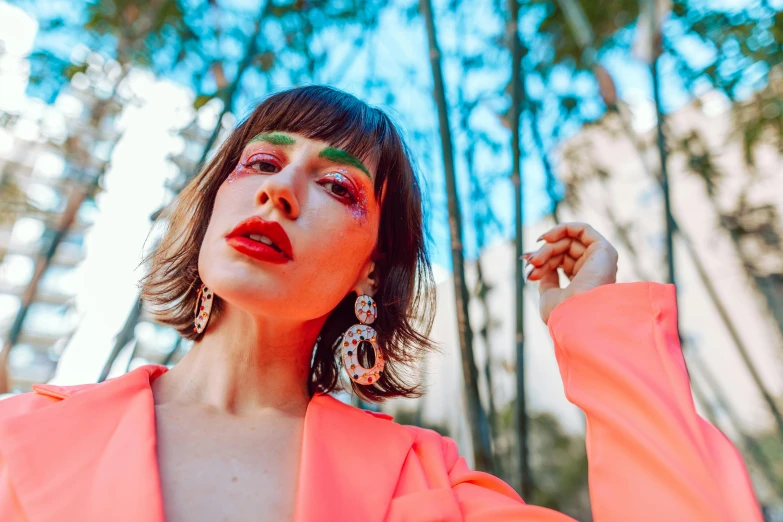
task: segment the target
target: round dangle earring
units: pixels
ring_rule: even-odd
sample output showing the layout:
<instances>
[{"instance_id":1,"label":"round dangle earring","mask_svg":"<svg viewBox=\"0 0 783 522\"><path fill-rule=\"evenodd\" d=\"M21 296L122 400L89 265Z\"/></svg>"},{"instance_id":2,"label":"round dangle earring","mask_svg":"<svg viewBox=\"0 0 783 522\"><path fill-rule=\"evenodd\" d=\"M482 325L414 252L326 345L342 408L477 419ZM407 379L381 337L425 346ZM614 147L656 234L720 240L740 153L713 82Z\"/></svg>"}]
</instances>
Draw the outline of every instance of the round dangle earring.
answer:
<instances>
[{"instance_id":1,"label":"round dangle earring","mask_svg":"<svg viewBox=\"0 0 783 522\"><path fill-rule=\"evenodd\" d=\"M374 322L377 317L376 303L369 295L359 295L355 303L355 313L361 324L352 325L343 335L342 349L343 355L343 363L351 379L359 384L367 385L371 384L383 375L383 370L385 362L376 341L376 331L368 325ZM366 342L372 346L375 356L375 365L371 368L365 368L359 363L358 354L358 349L361 344Z\"/></svg>"},{"instance_id":2,"label":"round dangle earring","mask_svg":"<svg viewBox=\"0 0 783 522\"><path fill-rule=\"evenodd\" d=\"M198 297L195 311L194 326L193 331L198 334L203 333L205 330L210 316L213 300L213 293L202 283L198 292Z\"/></svg>"}]
</instances>

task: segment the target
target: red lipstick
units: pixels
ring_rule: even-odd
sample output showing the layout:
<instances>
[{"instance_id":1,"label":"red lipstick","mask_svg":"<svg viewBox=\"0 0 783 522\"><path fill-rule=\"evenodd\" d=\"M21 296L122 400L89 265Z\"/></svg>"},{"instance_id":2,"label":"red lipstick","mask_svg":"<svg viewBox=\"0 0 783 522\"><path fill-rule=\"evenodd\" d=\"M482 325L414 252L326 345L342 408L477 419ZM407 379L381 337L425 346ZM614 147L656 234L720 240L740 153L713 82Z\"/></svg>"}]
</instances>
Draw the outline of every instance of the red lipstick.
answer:
<instances>
[{"instance_id":1,"label":"red lipstick","mask_svg":"<svg viewBox=\"0 0 783 522\"><path fill-rule=\"evenodd\" d=\"M264 220L256 215L238 224L226 237L227 243L236 250L253 258L275 264L283 264L293 260L293 254L290 240L282 227L279 223Z\"/></svg>"}]
</instances>

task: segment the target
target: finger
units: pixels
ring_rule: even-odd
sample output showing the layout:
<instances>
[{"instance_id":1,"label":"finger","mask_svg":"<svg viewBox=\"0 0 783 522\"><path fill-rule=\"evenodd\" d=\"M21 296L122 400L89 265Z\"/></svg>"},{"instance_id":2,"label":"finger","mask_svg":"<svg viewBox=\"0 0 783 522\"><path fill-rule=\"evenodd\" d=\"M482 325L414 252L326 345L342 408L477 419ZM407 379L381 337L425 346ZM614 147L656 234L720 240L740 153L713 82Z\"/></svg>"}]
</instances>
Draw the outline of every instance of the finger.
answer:
<instances>
[{"instance_id":1,"label":"finger","mask_svg":"<svg viewBox=\"0 0 783 522\"><path fill-rule=\"evenodd\" d=\"M561 254L551 258L545 263L541 266L536 267L532 270L528 276L528 280L533 280L538 279L542 277L547 273L556 269L563 262L565 254Z\"/></svg>"},{"instance_id":2,"label":"finger","mask_svg":"<svg viewBox=\"0 0 783 522\"><path fill-rule=\"evenodd\" d=\"M561 223L554 227L542 235L541 238L545 239L548 243L552 243L566 237L577 239L588 248L590 244L607 240L591 226L586 223L577 222Z\"/></svg>"},{"instance_id":3,"label":"finger","mask_svg":"<svg viewBox=\"0 0 783 522\"><path fill-rule=\"evenodd\" d=\"M539 295L542 295L546 292L553 289L560 289L559 275L556 269L544 274L541 278L539 282Z\"/></svg>"},{"instance_id":4,"label":"finger","mask_svg":"<svg viewBox=\"0 0 783 522\"><path fill-rule=\"evenodd\" d=\"M528 262L535 266L543 266L553 256L567 253L575 259L581 256L587 248L582 243L575 239L569 238L564 238L552 243L547 243L534 252L526 253Z\"/></svg>"},{"instance_id":5,"label":"finger","mask_svg":"<svg viewBox=\"0 0 783 522\"><path fill-rule=\"evenodd\" d=\"M570 257L572 261L577 259L583 255L587 248L577 240L568 238L564 238L552 244L547 244L543 246L537 251L525 253L523 257L529 264L538 267L545 265L553 256L562 255L566 255ZM573 263L569 263L569 268L573 268Z\"/></svg>"},{"instance_id":6,"label":"finger","mask_svg":"<svg viewBox=\"0 0 783 522\"><path fill-rule=\"evenodd\" d=\"M533 271L538 270L536 278L542 277L542 273L555 269L558 267L562 267L565 274L570 279L576 272L575 267L578 261L567 252L566 252L548 260L543 263L539 259L535 259L539 266L535 266L531 261L529 265L534 267L528 274L532 276Z\"/></svg>"},{"instance_id":7,"label":"finger","mask_svg":"<svg viewBox=\"0 0 783 522\"><path fill-rule=\"evenodd\" d=\"M538 267L528 264L534 268L529 269L526 280L538 280L543 282L549 272L555 272L558 267L562 268L564 273L569 280L575 276L577 271L575 267L578 261L566 253L549 260L545 263ZM558 286L559 284L559 276L558 278ZM536 271L535 275L532 273ZM580 259L584 259L582 256Z\"/></svg>"},{"instance_id":8,"label":"finger","mask_svg":"<svg viewBox=\"0 0 783 522\"><path fill-rule=\"evenodd\" d=\"M566 276L570 279L576 274L575 267L578 259L573 257L568 253L564 254L564 259L562 265L563 270ZM581 256L578 257L581 258Z\"/></svg>"}]
</instances>

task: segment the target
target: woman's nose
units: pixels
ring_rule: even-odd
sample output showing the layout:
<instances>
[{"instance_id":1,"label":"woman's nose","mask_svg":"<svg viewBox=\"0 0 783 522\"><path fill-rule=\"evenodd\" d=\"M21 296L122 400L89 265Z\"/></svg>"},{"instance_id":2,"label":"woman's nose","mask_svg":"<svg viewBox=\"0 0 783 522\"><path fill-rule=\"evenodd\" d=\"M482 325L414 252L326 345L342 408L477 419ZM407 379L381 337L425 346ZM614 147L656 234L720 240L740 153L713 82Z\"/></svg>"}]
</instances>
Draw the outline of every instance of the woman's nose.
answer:
<instances>
[{"instance_id":1,"label":"woman's nose","mask_svg":"<svg viewBox=\"0 0 783 522\"><path fill-rule=\"evenodd\" d=\"M280 172L266 176L256 195L257 204L260 206L272 205L280 210L288 219L296 219L300 213L300 209L296 187L297 180L296 169L293 165L289 165Z\"/></svg>"}]
</instances>

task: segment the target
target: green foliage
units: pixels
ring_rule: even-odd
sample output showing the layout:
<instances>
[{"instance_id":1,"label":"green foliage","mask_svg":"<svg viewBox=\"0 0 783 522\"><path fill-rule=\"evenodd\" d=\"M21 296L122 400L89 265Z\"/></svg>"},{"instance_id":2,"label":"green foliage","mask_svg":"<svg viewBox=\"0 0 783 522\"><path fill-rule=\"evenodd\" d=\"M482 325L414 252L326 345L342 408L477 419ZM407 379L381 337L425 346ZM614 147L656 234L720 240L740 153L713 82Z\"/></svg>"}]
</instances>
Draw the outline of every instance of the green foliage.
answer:
<instances>
[{"instance_id":1,"label":"green foliage","mask_svg":"<svg viewBox=\"0 0 783 522\"><path fill-rule=\"evenodd\" d=\"M688 134L680 138L679 141L674 143L674 150L685 155L686 157L688 171L700 177L704 180L707 191L711 196L715 194L717 186L724 177L717 166L709 149L701 135L696 130L691 130Z\"/></svg>"},{"instance_id":2,"label":"green foliage","mask_svg":"<svg viewBox=\"0 0 783 522\"><path fill-rule=\"evenodd\" d=\"M733 129L733 137L742 140L745 163L750 167L755 166L755 156L757 147L764 144L771 145L779 150L783 150L783 75L779 65L767 86L758 91L749 99L737 102L732 105Z\"/></svg>"},{"instance_id":3,"label":"green foliage","mask_svg":"<svg viewBox=\"0 0 783 522\"><path fill-rule=\"evenodd\" d=\"M530 444L531 464L535 488L532 503L550 508L570 515L583 521L589 520L590 512L587 482L587 456L583 438L565 433L563 429L555 417L548 413L535 413L530 416L531 430Z\"/></svg>"},{"instance_id":4,"label":"green foliage","mask_svg":"<svg viewBox=\"0 0 783 522\"><path fill-rule=\"evenodd\" d=\"M163 56L169 68L181 62L187 55L186 48L192 52L199 48L195 33L186 22L178 0L144 0L138 1L120 0L98 1L87 3L74 3L70 6L77 13L60 13L55 9L46 8L46 1L34 0L32 4L37 9L41 4L45 7L38 15L41 30L47 33L47 42L52 42L51 47L38 48L31 55L31 82L40 96L53 100L62 86L69 82L75 74L86 70L86 65L81 63L71 63L69 55L63 53L71 50L65 42L79 43L114 59L123 67L133 65L152 68L158 72L163 72L157 65Z\"/></svg>"},{"instance_id":5,"label":"green foliage","mask_svg":"<svg viewBox=\"0 0 783 522\"><path fill-rule=\"evenodd\" d=\"M754 434L762 452L768 457L767 463L769 464L775 477L777 477L779 482L783 483L783 461L780 457L783 453L783 442L778 434L773 430L758 434ZM783 401L779 401L782 406Z\"/></svg>"},{"instance_id":6,"label":"green foliage","mask_svg":"<svg viewBox=\"0 0 783 522\"><path fill-rule=\"evenodd\" d=\"M758 5L752 4L729 11L721 11L707 8L702 4L688 0L678 0L673 3L673 19L683 25L685 35L697 37L707 48L712 49L712 58L700 67L692 67L685 56L680 53L674 42L667 42L666 50L679 59L680 71L688 83L707 80L711 86L722 91L731 99L736 99L737 89L750 67L760 64L768 71L780 63L783 56L781 22L783 22L783 14L765 3Z\"/></svg>"},{"instance_id":7,"label":"green foliage","mask_svg":"<svg viewBox=\"0 0 783 522\"><path fill-rule=\"evenodd\" d=\"M552 50L552 57L548 64L542 61L542 71L550 71L553 64L571 64L579 69L587 70L591 64L585 62L582 50L575 39L565 12L562 8L563 2L548 0L536 0L535 4L543 6L546 14L539 27L539 31L548 38L548 43ZM639 8L639 0L611 0L599 2L578 2L584 12L593 34L593 46L597 49L601 49L615 45L618 31L624 28L638 16Z\"/></svg>"},{"instance_id":8,"label":"green foliage","mask_svg":"<svg viewBox=\"0 0 783 522\"><path fill-rule=\"evenodd\" d=\"M394 420L397 424L406 425L411 425L433 430L443 436L451 436L448 429L445 425L431 423L422 418L416 410L400 408L394 412Z\"/></svg>"},{"instance_id":9,"label":"green foliage","mask_svg":"<svg viewBox=\"0 0 783 522\"><path fill-rule=\"evenodd\" d=\"M780 101L781 65L783 58L783 13L765 2L755 3L726 12L707 8L701 4L690 0L676 0L673 5L673 22L680 26L682 36L695 37L709 53L709 59L697 66L682 51L675 40L664 39L664 48L675 61L686 88L703 90L709 88L722 92L731 102L736 134L743 140L745 161L751 167L754 163L755 148L769 137L777 140L778 145L783 144L782 106ZM756 91L751 101L747 101L748 90Z\"/></svg>"},{"instance_id":10,"label":"green foliage","mask_svg":"<svg viewBox=\"0 0 783 522\"><path fill-rule=\"evenodd\" d=\"M530 462L534 486L533 497L524 500L529 503L553 509L569 515L583 522L591 521L587 477L587 457L583 437L567 433L554 415L547 412L529 412L528 424L530 428L529 443ZM512 484L517 473L518 459L516 446L513 442L515 438L514 410L517 406L513 402L500 409L498 417L498 431L496 435L495 456L496 463L500 466L499 476Z\"/></svg>"},{"instance_id":11,"label":"green foliage","mask_svg":"<svg viewBox=\"0 0 783 522\"><path fill-rule=\"evenodd\" d=\"M32 213L38 213L42 210L37 208L28 197L24 190L7 174L0 172L0 225L6 226L10 226L19 218Z\"/></svg>"},{"instance_id":12,"label":"green foliage","mask_svg":"<svg viewBox=\"0 0 783 522\"><path fill-rule=\"evenodd\" d=\"M77 64L71 63L64 68L63 73L68 80L72 80L74 76L78 73L85 73L88 68L88 64L86 63Z\"/></svg>"},{"instance_id":13,"label":"green foliage","mask_svg":"<svg viewBox=\"0 0 783 522\"><path fill-rule=\"evenodd\" d=\"M176 0L104 0L89 4L87 11L88 18L83 28L89 32L103 36L112 35L117 42L118 60L121 64L133 60L143 64L151 63L152 55L166 45L166 38L171 34L180 39L191 38L193 34L184 22L184 16Z\"/></svg>"}]
</instances>

